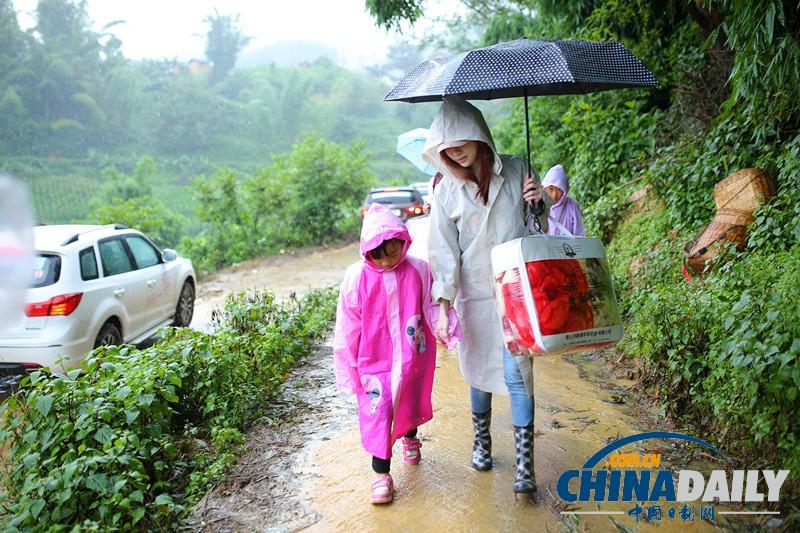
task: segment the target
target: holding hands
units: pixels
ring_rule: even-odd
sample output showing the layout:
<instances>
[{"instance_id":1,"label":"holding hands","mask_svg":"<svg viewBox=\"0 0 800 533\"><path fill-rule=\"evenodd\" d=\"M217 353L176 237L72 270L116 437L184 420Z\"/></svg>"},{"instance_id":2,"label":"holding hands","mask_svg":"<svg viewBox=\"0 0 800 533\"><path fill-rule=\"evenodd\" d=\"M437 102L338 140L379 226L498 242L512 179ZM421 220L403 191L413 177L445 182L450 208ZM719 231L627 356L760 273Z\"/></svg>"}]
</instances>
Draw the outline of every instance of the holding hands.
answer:
<instances>
[{"instance_id":1,"label":"holding hands","mask_svg":"<svg viewBox=\"0 0 800 533\"><path fill-rule=\"evenodd\" d=\"M449 328L450 330L449 317L449 301L445 300L440 300L440 307L438 321L434 334L437 340L443 344L447 345L450 337Z\"/></svg>"}]
</instances>

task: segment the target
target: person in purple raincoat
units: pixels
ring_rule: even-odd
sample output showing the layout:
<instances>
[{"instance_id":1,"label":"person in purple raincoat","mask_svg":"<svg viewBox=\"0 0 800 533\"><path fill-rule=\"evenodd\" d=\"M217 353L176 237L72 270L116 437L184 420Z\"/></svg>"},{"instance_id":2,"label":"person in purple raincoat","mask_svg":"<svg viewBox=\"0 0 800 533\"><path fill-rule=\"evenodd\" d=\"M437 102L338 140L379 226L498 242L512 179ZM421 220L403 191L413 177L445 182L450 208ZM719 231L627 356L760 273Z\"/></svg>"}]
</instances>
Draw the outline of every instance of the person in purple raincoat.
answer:
<instances>
[{"instance_id":1,"label":"person in purple raincoat","mask_svg":"<svg viewBox=\"0 0 800 533\"><path fill-rule=\"evenodd\" d=\"M402 437L404 463L418 465L421 457L417 428L432 418L431 396L436 356L436 340L434 336L439 308L431 299L432 276L427 262L406 254L411 241L407 228L390 210L379 204L372 204L364 218L360 243L362 260L348 267L340 289L334 337L334 354L338 389L357 397L362 446L372 457L372 466L378 478L371 484L371 502L377 504L390 502L393 498L393 481L389 472L393 443ZM450 348L461 336L454 312L449 312Z\"/></svg>"},{"instance_id":2,"label":"person in purple raincoat","mask_svg":"<svg viewBox=\"0 0 800 533\"><path fill-rule=\"evenodd\" d=\"M547 172L542 181L542 186L554 203L550 208L549 219L552 223L548 225L547 234L552 235L567 235L557 226L562 226L574 236L585 237L585 229L580 207L576 200L568 196L569 187L568 178L561 164L554 166Z\"/></svg>"}]
</instances>

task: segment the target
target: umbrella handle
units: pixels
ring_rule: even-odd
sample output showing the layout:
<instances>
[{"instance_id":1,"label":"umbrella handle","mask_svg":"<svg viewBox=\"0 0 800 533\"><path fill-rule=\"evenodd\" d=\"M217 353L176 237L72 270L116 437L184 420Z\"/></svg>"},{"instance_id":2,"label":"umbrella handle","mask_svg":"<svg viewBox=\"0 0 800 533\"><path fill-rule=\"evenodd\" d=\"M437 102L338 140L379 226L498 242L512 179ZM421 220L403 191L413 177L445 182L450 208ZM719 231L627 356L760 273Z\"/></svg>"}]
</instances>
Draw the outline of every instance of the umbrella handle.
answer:
<instances>
[{"instance_id":1,"label":"umbrella handle","mask_svg":"<svg viewBox=\"0 0 800 533\"><path fill-rule=\"evenodd\" d=\"M534 219L534 229L541 234L542 230L541 225L539 218L545 211L544 204L543 200L539 200L536 204L532 206L532 210Z\"/></svg>"},{"instance_id":2,"label":"umbrella handle","mask_svg":"<svg viewBox=\"0 0 800 533\"><path fill-rule=\"evenodd\" d=\"M530 140L530 135L528 103L528 93L527 86L524 87L524 102L525 120L526 138L527 172L529 176L532 175L531 169ZM535 205L532 201L527 203L527 210L533 214L534 220L534 230L540 233L542 232L541 224L538 217L544 213L545 209L543 200L539 200Z\"/></svg>"},{"instance_id":3,"label":"umbrella handle","mask_svg":"<svg viewBox=\"0 0 800 533\"><path fill-rule=\"evenodd\" d=\"M543 200L539 200L535 205L533 202L526 202L526 211L533 216L533 224L534 230L538 233L542 232L541 224L539 218L545 211L544 206Z\"/></svg>"}]
</instances>

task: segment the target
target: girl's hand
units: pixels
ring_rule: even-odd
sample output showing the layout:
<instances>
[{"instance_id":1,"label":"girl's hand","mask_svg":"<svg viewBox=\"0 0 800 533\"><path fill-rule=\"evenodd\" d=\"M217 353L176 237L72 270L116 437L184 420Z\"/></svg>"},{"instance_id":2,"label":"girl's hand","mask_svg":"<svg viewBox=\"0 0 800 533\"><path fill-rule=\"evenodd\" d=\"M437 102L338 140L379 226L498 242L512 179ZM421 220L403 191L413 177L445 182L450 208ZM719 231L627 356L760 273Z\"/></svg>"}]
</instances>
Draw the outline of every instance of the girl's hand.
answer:
<instances>
[{"instance_id":1,"label":"girl's hand","mask_svg":"<svg viewBox=\"0 0 800 533\"><path fill-rule=\"evenodd\" d=\"M530 202L537 203L542 199L542 189L539 183L535 182L532 176L528 176L525 180L523 186L523 197L526 202Z\"/></svg>"},{"instance_id":2,"label":"girl's hand","mask_svg":"<svg viewBox=\"0 0 800 533\"><path fill-rule=\"evenodd\" d=\"M440 315L435 333L436 337L440 342L445 343L449 340L449 319L446 313L445 315Z\"/></svg>"},{"instance_id":3,"label":"girl's hand","mask_svg":"<svg viewBox=\"0 0 800 533\"><path fill-rule=\"evenodd\" d=\"M437 339L444 343L448 341L450 336L449 333L449 302L445 300L440 300L440 304L439 315L435 335Z\"/></svg>"}]
</instances>

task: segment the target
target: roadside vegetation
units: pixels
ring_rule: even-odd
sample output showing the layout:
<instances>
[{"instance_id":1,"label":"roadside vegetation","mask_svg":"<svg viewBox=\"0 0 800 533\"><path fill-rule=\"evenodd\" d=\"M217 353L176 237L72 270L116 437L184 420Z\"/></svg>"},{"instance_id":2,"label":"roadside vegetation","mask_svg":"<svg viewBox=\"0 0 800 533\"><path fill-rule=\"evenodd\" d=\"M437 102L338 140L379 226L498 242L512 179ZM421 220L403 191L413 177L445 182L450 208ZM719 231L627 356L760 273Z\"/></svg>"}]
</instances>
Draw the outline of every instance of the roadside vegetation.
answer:
<instances>
[{"instance_id":1,"label":"roadside vegetation","mask_svg":"<svg viewBox=\"0 0 800 533\"><path fill-rule=\"evenodd\" d=\"M202 273L259 255L275 254L284 249L350 240L357 238L361 221L359 208L370 186L377 181L370 168L362 142L344 146L323 139L312 134L297 143L290 154L277 156L272 166L260 169L253 174L241 176L231 169L222 169L212 176L199 178L195 184L195 199L204 208L197 213L205 228L197 235L183 238L181 247Z\"/></svg>"},{"instance_id":2,"label":"roadside vegetation","mask_svg":"<svg viewBox=\"0 0 800 533\"><path fill-rule=\"evenodd\" d=\"M218 327L213 334L175 328L153 346L141 351L129 345L96 350L81 369L62 373L34 372L24 379L19 392L5 401L2 408L6 423L0 434L9 455L3 471L0 510L2 530L171 530L214 481L232 464L244 441L243 432L259 420L265 404L277 393L292 366L308 354L320 338L327 333L335 312L336 290L315 290L298 299L291 298L279 304L270 293L258 292L233 296L216 316Z\"/></svg>"}]
</instances>

